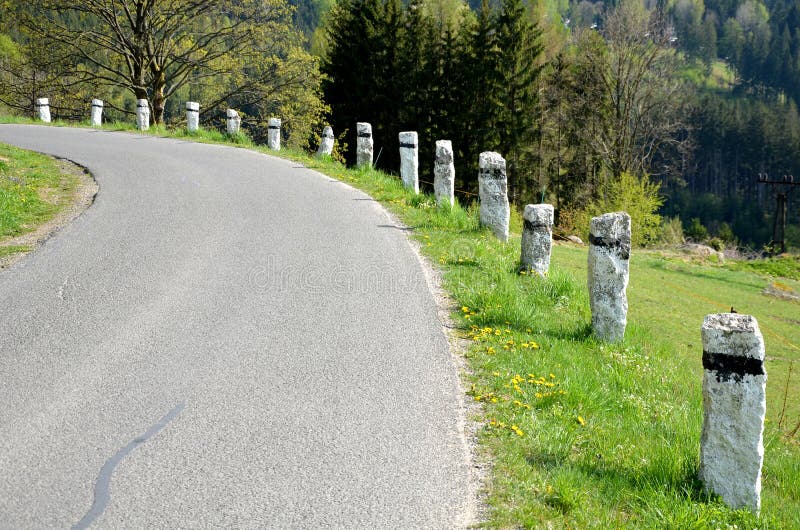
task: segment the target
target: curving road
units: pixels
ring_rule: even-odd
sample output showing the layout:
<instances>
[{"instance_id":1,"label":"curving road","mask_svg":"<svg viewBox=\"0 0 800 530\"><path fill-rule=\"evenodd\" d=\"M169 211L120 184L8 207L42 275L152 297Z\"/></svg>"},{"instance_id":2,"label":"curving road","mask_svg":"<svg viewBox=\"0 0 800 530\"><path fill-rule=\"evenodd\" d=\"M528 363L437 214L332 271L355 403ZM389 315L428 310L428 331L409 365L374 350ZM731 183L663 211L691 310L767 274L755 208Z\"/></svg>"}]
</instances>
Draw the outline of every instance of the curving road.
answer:
<instances>
[{"instance_id":1,"label":"curving road","mask_svg":"<svg viewBox=\"0 0 800 530\"><path fill-rule=\"evenodd\" d=\"M456 528L470 523L472 503L458 379L422 269L403 232L395 227L382 208L364 194L291 162L241 149L96 130L0 125L0 141L74 160L90 170L100 185L96 201L85 213L32 254L0 274L0 528L212 528Z\"/></svg>"}]
</instances>

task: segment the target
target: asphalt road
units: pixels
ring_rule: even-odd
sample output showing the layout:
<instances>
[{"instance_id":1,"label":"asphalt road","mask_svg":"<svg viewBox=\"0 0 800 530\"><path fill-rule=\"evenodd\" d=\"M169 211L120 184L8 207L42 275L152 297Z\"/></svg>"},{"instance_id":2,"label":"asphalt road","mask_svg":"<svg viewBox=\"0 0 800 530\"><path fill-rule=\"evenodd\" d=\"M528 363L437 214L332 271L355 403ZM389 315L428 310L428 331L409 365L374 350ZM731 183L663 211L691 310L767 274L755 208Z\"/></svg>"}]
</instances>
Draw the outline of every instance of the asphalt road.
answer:
<instances>
[{"instance_id":1,"label":"asphalt road","mask_svg":"<svg viewBox=\"0 0 800 530\"><path fill-rule=\"evenodd\" d=\"M458 528L469 522L472 503L458 379L423 271L409 244L380 206L360 192L288 161L240 149L130 134L67 128L0 125L0 141L74 160L93 172L100 189L94 205L35 252L0 274L0 528L215 528Z\"/></svg>"}]
</instances>

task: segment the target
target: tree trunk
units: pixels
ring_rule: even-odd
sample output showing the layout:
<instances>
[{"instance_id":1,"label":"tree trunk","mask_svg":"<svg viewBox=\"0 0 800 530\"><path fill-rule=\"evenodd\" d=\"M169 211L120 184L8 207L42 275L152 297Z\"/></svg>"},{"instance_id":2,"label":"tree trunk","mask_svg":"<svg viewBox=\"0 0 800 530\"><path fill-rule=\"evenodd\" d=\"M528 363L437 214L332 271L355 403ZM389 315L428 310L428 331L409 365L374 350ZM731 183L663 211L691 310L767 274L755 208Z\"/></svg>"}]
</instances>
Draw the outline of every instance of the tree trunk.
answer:
<instances>
[{"instance_id":1,"label":"tree trunk","mask_svg":"<svg viewBox=\"0 0 800 530\"><path fill-rule=\"evenodd\" d=\"M153 68L153 110L152 108L154 124L163 124L165 104L165 97L164 93L166 84L164 70Z\"/></svg>"}]
</instances>

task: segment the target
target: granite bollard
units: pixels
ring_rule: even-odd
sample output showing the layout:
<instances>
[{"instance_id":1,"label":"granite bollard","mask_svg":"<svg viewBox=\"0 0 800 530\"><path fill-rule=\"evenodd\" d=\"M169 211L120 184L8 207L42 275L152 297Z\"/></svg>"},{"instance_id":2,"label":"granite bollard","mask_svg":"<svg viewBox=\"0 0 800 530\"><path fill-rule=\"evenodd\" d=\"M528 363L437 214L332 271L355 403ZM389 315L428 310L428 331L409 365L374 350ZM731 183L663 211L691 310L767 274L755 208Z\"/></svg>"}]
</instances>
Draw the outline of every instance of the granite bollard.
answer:
<instances>
[{"instance_id":1,"label":"granite bollard","mask_svg":"<svg viewBox=\"0 0 800 530\"><path fill-rule=\"evenodd\" d=\"M277 118L270 118L268 122L268 147L273 150L278 151L281 149L281 136L280 138L281 130L281 119Z\"/></svg>"},{"instance_id":2,"label":"granite bollard","mask_svg":"<svg viewBox=\"0 0 800 530\"><path fill-rule=\"evenodd\" d=\"M357 129L356 164L358 167L366 165L372 167L373 159L373 147L372 128L370 123L362 122L357 122Z\"/></svg>"},{"instance_id":3,"label":"granite bollard","mask_svg":"<svg viewBox=\"0 0 800 530\"><path fill-rule=\"evenodd\" d=\"M588 284L592 317L592 325L595 335L602 340L612 342L623 339L627 322L627 313L628 307L626 291L629 278L629 263L631 247L631 218L626 212L616 212L602 215L592 219L590 225L588 261Z\"/></svg>"},{"instance_id":4,"label":"granite bollard","mask_svg":"<svg viewBox=\"0 0 800 530\"><path fill-rule=\"evenodd\" d=\"M452 144L451 140L437 140L436 144L434 168L434 191L437 204L440 206L448 202L450 206L454 206L454 185L455 175L454 160Z\"/></svg>"},{"instance_id":5,"label":"granite bollard","mask_svg":"<svg viewBox=\"0 0 800 530\"><path fill-rule=\"evenodd\" d=\"M38 112L38 116L39 120L45 123L51 123L51 118L49 102L49 98L37 98L35 106Z\"/></svg>"},{"instance_id":6,"label":"granite bollard","mask_svg":"<svg viewBox=\"0 0 800 530\"><path fill-rule=\"evenodd\" d=\"M554 207L549 204L529 204L524 207L523 218L523 230L521 244L521 264L522 270L535 272L540 275L546 275L549 269L552 247L552 230L554 215Z\"/></svg>"},{"instance_id":7,"label":"granite bollard","mask_svg":"<svg viewBox=\"0 0 800 530\"><path fill-rule=\"evenodd\" d=\"M137 99L136 119L137 129L144 131L149 129L150 121L150 111L149 104L147 99Z\"/></svg>"},{"instance_id":8,"label":"granite bollard","mask_svg":"<svg viewBox=\"0 0 800 530\"><path fill-rule=\"evenodd\" d=\"M501 155L495 152L482 152L479 157L479 197L480 203L479 216L481 225L489 227L496 237L504 241L508 240L510 209L507 193L506 161Z\"/></svg>"},{"instance_id":9,"label":"granite bollard","mask_svg":"<svg viewBox=\"0 0 800 530\"><path fill-rule=\"evenodd\" d=\"M323 132L320 140L320 144L317 152L317 156L331 156L333 150L335 138L333 132L332 127L327 126L323 128Z\"/></svg>"},{"instance_id":10,"label":"granite bollard","mask_svg":"<svg viewBox=\"0 0 800 530\"><path fill-rule=\"evenodd\" d=\"M187 130L190 132L195 132L199 130L199 122L200 104L197 102L186 102L186 110Z\"/></svg>"},{"instance_id":11,"label":"granite bollard","mask_svg":"<svg viewBox=\"0 0 800 530\"><path fill-rule=\"evenodd\" d=\"M226 130L229 135L235 135L239 133L241 124L241 119L237 111L233 109L227 109L226 114L227 118L226 123Z\"/></svg>"},{"instance_id":12,"label":"granite bollard","mask_svg":"<svg viewBox=\"0 0 800 530\"><path fill-rule=\"evenodd\" d=\"M763 435L766 406L766 372L764 368L765 350L764 340L755 317L743 314L725 313L706 315L701 329L704 367L703 386L704 419L701 440L699 477L708 491L718 494L728 506L735 509L748 508L757 515L760 510L761 472L764 454Z\"/></svg>"},{"instance_id":13,"label":"granite bollard","mask_svg":"<svg viewBox=\"0 0 800 530\"><path fill-rule=\"evenodd\" d=\"M400 173L402 181L405 187L411 189L418 194L419 192L418 169L418 135L416 131L399 132L400 169Z\"/></svg>"},{"instance_id":14,"label":"granite bollard","mask_svg":"<svg viewBox=\"0 0 800 530\"><path fill-rule=\"evenodd\" d=\"M102 127L102 118L104 106L103 100L97 99L93 99L91 105L91 127Z\"/></svg>"}]
</instances>

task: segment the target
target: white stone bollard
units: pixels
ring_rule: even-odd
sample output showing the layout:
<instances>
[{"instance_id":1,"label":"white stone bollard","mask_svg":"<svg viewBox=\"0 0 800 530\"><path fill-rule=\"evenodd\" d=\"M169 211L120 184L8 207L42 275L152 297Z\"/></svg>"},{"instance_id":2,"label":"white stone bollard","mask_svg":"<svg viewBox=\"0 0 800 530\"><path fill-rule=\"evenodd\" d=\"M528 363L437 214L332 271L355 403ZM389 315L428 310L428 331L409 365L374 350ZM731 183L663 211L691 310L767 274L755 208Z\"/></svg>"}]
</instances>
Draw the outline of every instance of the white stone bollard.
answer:
<instances>
[{"instance_id":1,"label":"white stone bollard","mask_svg":"<svg viewBox=\"0 0 800 530\"><path fill-rule=\"evenodd\" d=\"M489 227L496 236L503 241L508 241L510 209L507 193L506 161L501 155L495 152L482 152L479 157L479 195L480 205L479 216L481 225Z\"/></svg>"},{"instance_id":2,"label":"white stone bollard","mask_svg":"<svg viewBox=\"0 0 800 530\"><path fill-rule=\"evenodd\" d=\"M241 119L237 111L232 109L227 109L226 115L227 117L227 133L230 135L235 135L239 133L241 123Z\"/></svg>"},{"instance_id":3,"label":"white stone bollard","mask_svg":"<svg viewBox=\"0 0 800 530\"><path fill-rule=\"evenodd\" d=\"M35 105L38 112L39 120L46 123L51 123L51 117L49 103L49 98L38 98Z\"/></svg>"},{"instance_id":4,"label":"white stone bollard","mask_svg":"<svg viewBox=\"0 0 800 530\"><path fill-rule=\"evenodd\" d=\"M631 247L631 223L630 216L624 212L606 214L593 218L590 225L588 261L588 284L592 317L592 326L595 334L599 339L612 342L623 339L627 322L627 314L628 306L626 293L629 277L629 263Z\"/></svg>"},{"instance_id":5,"label":"white stone bollard","mask_svg":"<svg viewBox=\"0 0 800 530\"><path fill-rule=\"evenodd\" d=\"M764 368L765 350L764 341L756 319L749 315L726 313L706 315L701 329L703 349L703 387L704 419L701 440L699 477L707 490L718 494L727 505L734 509L748 508L757 515L760 507L761 473L764 453L763 434L766 406L766 373Z\"/></svg>"},{"instance_id":6,"label":"white stone bollard","mask_svg":"<svg viewBox=\"0 0 800 530\"><path fill-rule=\"evenodd\" d=\"M453 207L454 204L454 183L455 177L454 158L451 140L437 140L436 144L434 168L434 189L437 205L441 206L446 203Z\"/></svg>"},{"instance_id":7,"label":"white stone bollard","mask_svg":"<svg viewBox=\"0 0 800 530\"><path fill-rule=\"evenodd\" d=\"M195 132L199 130L199 122L200 104L197 102L186 102L186 112L187 128L188 132Z\"/></svg>"},{"instance_id":8,"label":"white stone bollard","mask_svg":"<svg viewBox=\"0 0 800 530\"><path fill-rule=\"evenodd\" d=\"M523 270L536 272L540 275L547 275L549 268L552 246L552 229L554 217L554 207L549 204L530 204L525 206L523 214L523 231L521 243L521 265Z\"/></svg>"},{"instance_id":9,"label":"white stone bollard","mask_svg":"<svg viewBox=\"0 0 800 530\"><path fill-rule=\"evenodd\" d=\"M268 147L273 150L279 151L281 147L280 146L280 137L281 119L277 118L270 118L268 122Z\"/></svg>"},{"instance_id":10,"label":"white stone bollard","mask_svg":"<svg viewBox=\"0 0 800 530\"><path fill-rule=\"evenodd\" d=\"M373 149L374 145L372 135L372 128L370 123L362 122L358 122L357 127L356 165L359 167L365 165L372 166L373 160Z\"/></svg>"},{"instance_id":11,"label":"white stone bollard","mask_svg":"<svg viewBox=\"0 0 800 530\"><path fill-rule=\"evenodd\" d=\"M418 169L418 136L417 132L409 131L409 132L399 132L400 172L401 178L405 187L412 189L417 195L419 192Z\"/></svg>"},{"instance_id":12,"label":"white stone bollard","mask_svg":"<svg viewBox=\"0 0 800 530\"><path fill-rule=\"evenodd\" d=\"M104 105L103 101L99 99L93 99L91 106L91 127L102 127L102 117Z\"/></svg>"},{"instance_id":13,"label":"white stone bollard","mask_svg":"<svg viewBox=\"0 0 800 530\"><path fill-rule=\"evenodd\" d=\"M333 132L332 128L330 126L326 126L323 131L318 150L317 156L331 156L333 150L335 138Z\"/></svg>"},{"instance_id":14,"label":"white stone bollard","mask_svg":"<svg viewBox=\"0 0 800 530\"><path fill-rule=\"evenodd\" d=\"M137 115L136 113L137 127L138 129L143 131L149 129L150 115L150 111L149 104L147 99L139 99L137 102Z\"/></svg>"}]
</instances>

